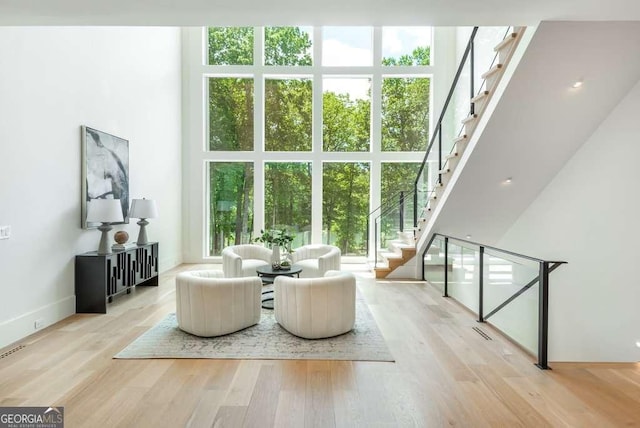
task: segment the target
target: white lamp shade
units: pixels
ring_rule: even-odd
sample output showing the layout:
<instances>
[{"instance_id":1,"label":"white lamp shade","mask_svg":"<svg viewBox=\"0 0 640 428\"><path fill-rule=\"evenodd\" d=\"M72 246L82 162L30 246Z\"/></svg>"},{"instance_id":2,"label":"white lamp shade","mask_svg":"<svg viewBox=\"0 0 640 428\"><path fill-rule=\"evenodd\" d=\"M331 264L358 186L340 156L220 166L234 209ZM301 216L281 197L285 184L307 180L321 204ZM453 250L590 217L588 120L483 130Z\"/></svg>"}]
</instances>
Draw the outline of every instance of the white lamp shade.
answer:
<instances>
[{"instance_id":1,"label":"white lamp shade","mask_svg":"<svg viewBox=\"0 0 640 428\"><path fill-rule=\"evenodd\" d=\"M156 218L158 217L158 212L155 200L143 199L133 199L131 204L130 217L135 218L143 219Z\"/></svg>"},{"instance_id":2,"label":"white lamp shade","mask_svg":"<svg viewBox=\"0 0 640 428\"><path fill-rule=\"evenodd\" d=\"M93 199L88 202L87 222L102 222L104 223L121 222L125 219L123 219L122 207L119 199Z\"/></svg>"}]
</instances>

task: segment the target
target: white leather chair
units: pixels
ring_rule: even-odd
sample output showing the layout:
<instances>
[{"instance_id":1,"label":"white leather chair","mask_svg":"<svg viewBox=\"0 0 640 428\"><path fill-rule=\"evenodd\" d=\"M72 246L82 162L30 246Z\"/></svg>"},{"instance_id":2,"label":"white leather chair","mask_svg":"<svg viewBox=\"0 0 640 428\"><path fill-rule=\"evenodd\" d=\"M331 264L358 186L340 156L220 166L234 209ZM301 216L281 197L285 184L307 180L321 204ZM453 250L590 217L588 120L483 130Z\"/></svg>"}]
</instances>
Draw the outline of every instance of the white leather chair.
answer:
<instances>
[{"instance_id":1,"label":"white leather chair","mask_svg":"<svg viewBox=\"0 0 640 428\"><path fill-rule=\"evenodd\" d=\"M223 249L222 254L223 270L224 276L228 278L236 278L253 276L257 276L256 268L267 264L271 264L272 250L260 245L248 244L229 246Z\"/></svg>"},{"instance_id":2,"label":"white leather chair","mask_svg":"<svg viewBox=\"0 0 640 428\"><path fill-rule=\"evenodd\" d=\"M176 315L179 328L184 331L198 336L207 337L225 335L259 323L261 314L261 293L262 285L261 281L257 276L244 278L223 278L223 273L219 271L189 271L178 274L176 278Z\"/></svg>"},{"instance_id":3,"label":"white leather chair","mask_svg":"<svg viewBox=\"0 0 640 428\"><path fill-rule=\"evenodd\" d=\"M285 329L296 336L309 339L315 339L335 336L348 332L354 327L355 318L356 281L354 275L348 272L329 271L323 278L299 278L280 276L275 279L274 283L275 293L274 308L276 321Z\"/></svg>"},{"instance_id":4,"label":"white leather chair","mask_svg":"<svg viewBox=\"0 0 640 428\"><path fill-rule=\"evenodd\" d=\"M330 270L340 270L341 266L341 252L339 248L329 245L315 244L317 245L305 245L299 248L295 249L292 255L292 262L302 267L301 278L308 278L323 277L326 272Z\"/></svg>"}]
</instances>

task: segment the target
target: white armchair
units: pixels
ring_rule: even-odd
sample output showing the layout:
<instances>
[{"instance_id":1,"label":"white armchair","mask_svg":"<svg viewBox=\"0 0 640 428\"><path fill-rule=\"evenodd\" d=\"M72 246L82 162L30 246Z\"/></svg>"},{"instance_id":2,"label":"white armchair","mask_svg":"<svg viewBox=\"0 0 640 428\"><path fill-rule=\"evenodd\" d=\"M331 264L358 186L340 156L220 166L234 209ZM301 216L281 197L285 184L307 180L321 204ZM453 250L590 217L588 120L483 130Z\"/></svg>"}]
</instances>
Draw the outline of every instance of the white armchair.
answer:
<instances>
[{"instance_id":1,"label":"white armchair","mask_svg":"<svg viewBox=\"0 0 640 428\"><path fill-rule=\"evenodd\" d=\"M328 271L324 277L304 279L282 276L277 277L274 282L275 294L274 307L276 320L284 329L297 336L309 339L326 338L346 333L354 327L355 318L356 281L354 275L348 272Z\"/></svg>"},{"instance_id":2,"label":"white armchair","mask_svg":"<svg viewBox=\"0 0 640 428\"><path fill-rule=\"evenodd\" d=\"M322 277L328 270L340 270L341 266L341 253L339 248L329 245L305 245L294 250L292 256L292 262L304 268L300 275L301 278L307 278Z\"/></svg>"},{"instance_id":3,"label":"white armchair","mask_svg":"<svg viewBox=\"0 0 640 428\"><path fill-rule=\"evenodd\" d=\"M271 250L260 245L248 244L229 246L223 249L222 253L223 271L226 278L235 278L253 276L257 276L256 268L266 264L271 264L272 250Z\"/></svg>"},{"instance_id":4,"label":"white armchair","mask_svg":"<svg viewBox=\"0 0 640 428\"><path fill-rule=\"evenodd\" d=\"M258 323L261 315L261 293L262 285L261 281L257 276L244 278L224 278L221 271L189 271L178 274L176 278L176 315L179 328L184 331L198 336L209 337L224 335L240 330Z\"/></svg>"}]
</instances>

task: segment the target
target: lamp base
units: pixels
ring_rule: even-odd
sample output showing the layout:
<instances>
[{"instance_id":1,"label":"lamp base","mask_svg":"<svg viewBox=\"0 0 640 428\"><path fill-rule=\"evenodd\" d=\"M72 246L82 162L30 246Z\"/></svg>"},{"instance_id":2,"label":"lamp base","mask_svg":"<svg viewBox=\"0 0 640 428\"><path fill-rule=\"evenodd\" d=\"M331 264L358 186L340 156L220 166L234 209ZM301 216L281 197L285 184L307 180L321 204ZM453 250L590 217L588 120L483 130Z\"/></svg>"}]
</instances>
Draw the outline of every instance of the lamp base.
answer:
<instances>
[{"instance_id":1,"label":"lamp base","mask_svg":"<svg viewBox=\"0 0 640 428\"><path fill-rule=\"evenodd\" d=\"M102 232L99 246L96 254L103 255L110 254L112 253L111 248L109 244L109 240L108 231L112 230L112 226L108 223L103 223L97 228Z\"/></svg>"},{"instance_id":2,"label":"lamp base","mask_svg":"<svg viewBox=\"0 0 640 428\"><path fill-rule=\"evenodd\" d=\"M140 226L139 234L137 240L137 245L142 246L142 245L146 245L148 244L148 240L146 230L146 226L150 223L145 219L139 219L141 220L136 223Z\"/></svg>"}]
</instances>

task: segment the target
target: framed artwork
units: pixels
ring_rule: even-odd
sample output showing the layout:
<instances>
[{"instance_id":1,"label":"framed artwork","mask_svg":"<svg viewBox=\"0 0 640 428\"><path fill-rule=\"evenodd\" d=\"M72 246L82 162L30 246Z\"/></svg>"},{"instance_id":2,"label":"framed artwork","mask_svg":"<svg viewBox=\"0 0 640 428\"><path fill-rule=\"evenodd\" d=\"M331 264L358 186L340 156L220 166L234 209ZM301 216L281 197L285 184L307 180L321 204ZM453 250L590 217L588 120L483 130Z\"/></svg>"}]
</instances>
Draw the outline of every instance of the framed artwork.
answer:
<instances>
[{"instance_id":1,"label":"framed artwork","mask_svg":"<svg viewBox=\"0 0 640 428\"><path fill-rule=\"evenodd\" d=\"M87 203L93 199L120 199L122 207L124 222L117 224L129 223L129 141L124 139L83 125L81 129L82 151L82 183L81 226L85 229L97 228L101 224L87 222Z\"/></svg>"}]
</instances>

